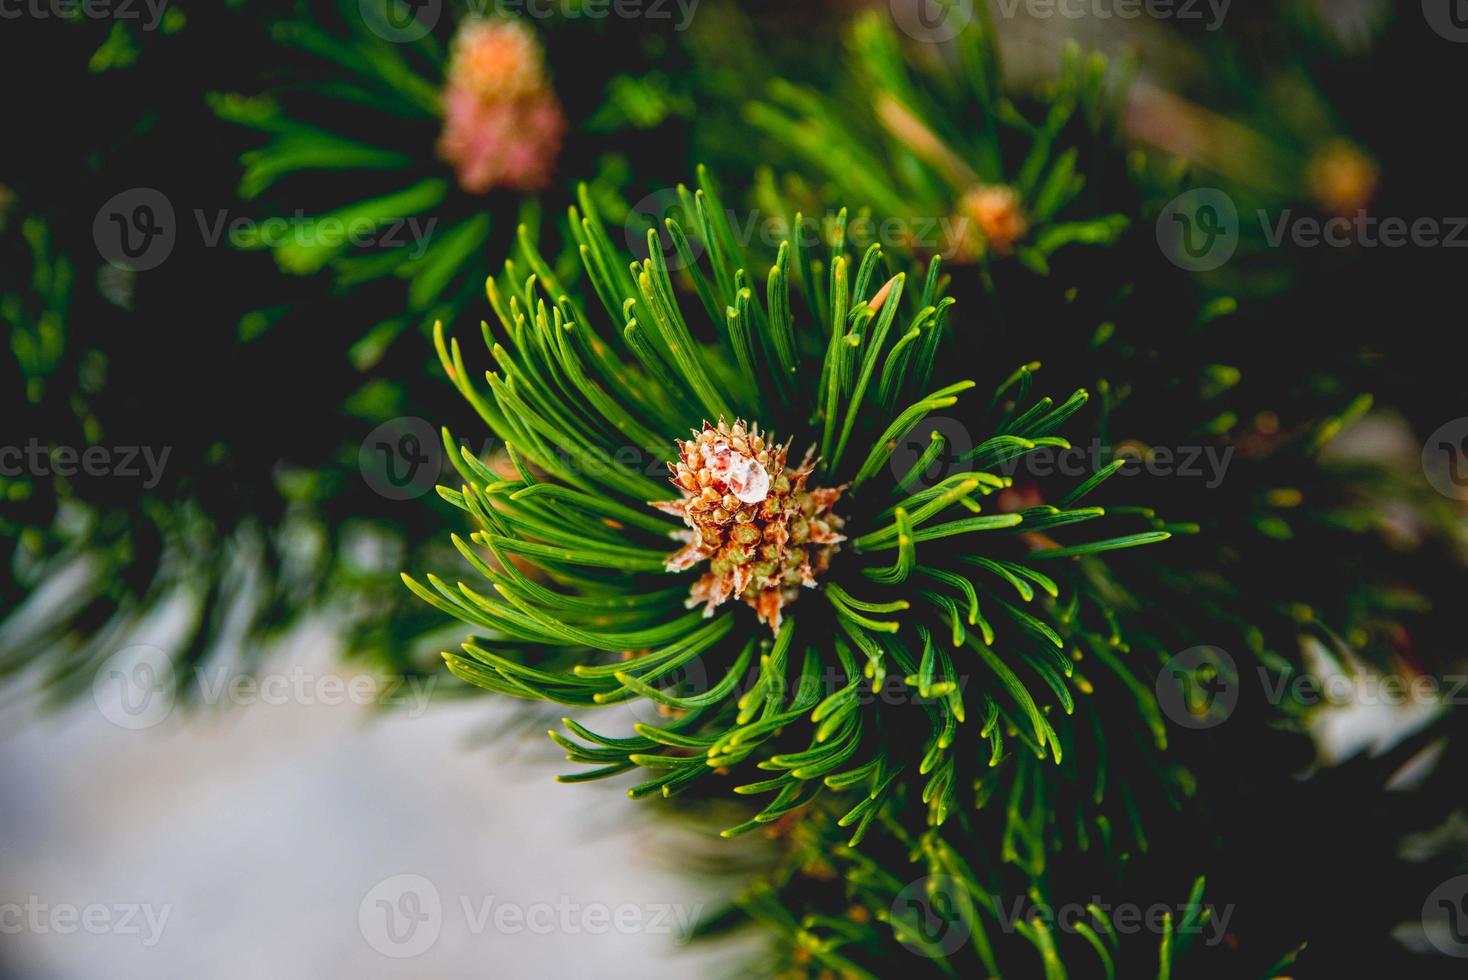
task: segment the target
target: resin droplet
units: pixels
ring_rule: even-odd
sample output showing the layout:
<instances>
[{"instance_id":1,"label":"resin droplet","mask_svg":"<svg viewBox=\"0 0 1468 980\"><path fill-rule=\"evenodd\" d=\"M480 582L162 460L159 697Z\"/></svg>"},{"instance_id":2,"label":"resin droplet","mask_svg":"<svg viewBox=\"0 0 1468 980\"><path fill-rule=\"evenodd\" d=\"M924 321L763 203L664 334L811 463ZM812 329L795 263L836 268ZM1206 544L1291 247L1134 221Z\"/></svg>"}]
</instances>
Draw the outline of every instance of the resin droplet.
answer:
<instances>
[{"instance_id":1,"label":"resin droplet","mask_svg":"<svg viewBox=\"0 0 1468 980\"><path fill-rule=\"evenodd\" d=\"M731 493L741 502L751 504L763 502L769 495L770 475L764 466L755 458L736 452L724 442L715 445L715 455L709 462L709 468L716 478L726 483Z\"/></svg>"}]
</instances>

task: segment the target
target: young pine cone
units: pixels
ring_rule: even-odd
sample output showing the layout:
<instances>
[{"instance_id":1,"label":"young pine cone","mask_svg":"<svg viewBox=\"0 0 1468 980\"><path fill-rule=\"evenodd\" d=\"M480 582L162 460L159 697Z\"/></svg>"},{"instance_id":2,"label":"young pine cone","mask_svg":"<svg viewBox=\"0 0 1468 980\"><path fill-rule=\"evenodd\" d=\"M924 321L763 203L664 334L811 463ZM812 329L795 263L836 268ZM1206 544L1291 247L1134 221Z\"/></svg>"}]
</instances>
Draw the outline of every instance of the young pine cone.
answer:
<instances>
[{"instance_id":1,"label":"young pine cone","mask_svg":"<svg viewBox=\"0 0 1468 980\"><path fill-rule=\"evenodd\" d=\"M797 470L785 469L790 445L772 446L754 425L738 420L731 427L721 418L717 427L707 424L690 440L678 442L680 458L669 466L672 484L686 495L681 500L652 502L653 506L683 518L691 530L679 534L688 544L667 560L668 571L681 571L707 559L710 567L692 587L687 606L704 605L706 617L731 597L740 596L757 611L758 619L778 631L783 607L797 597L800 586L814 587L844 536L838 533L844 522L831 511L844 488L806 490L806 484L815 468L813 448Z\"/></svg>"}]
</instances>

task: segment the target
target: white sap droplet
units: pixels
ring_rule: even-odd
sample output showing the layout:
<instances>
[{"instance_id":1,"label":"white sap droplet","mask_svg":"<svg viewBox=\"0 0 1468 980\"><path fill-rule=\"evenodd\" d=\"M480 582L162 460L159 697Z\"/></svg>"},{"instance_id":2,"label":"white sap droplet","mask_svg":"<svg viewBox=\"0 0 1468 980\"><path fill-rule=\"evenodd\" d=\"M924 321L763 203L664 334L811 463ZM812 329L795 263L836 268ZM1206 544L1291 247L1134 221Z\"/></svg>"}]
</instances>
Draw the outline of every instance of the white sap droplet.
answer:
<instances>
[{"instance_id":1,"label":"white sap droplet","mask_svg":"<svg viewBox=\"0 0 1468 980\"><path fill-rule=\"evenodd\" d=\"M761 502L768 497L770 484L769 472L757 460L736 455L730 461L727 472L726 481L735 497L742 502L752 504Z\"/></svg>"}]
</instances>

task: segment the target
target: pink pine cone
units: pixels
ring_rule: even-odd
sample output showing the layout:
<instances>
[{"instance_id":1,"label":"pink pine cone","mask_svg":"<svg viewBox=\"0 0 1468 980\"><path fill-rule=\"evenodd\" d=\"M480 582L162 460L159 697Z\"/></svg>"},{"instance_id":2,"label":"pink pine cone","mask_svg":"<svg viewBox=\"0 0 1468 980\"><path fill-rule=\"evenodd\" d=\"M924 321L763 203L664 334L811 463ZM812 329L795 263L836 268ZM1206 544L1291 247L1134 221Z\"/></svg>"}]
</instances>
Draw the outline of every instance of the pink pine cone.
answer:
<instances>
[{"instance_id":1,"label":"pink pine cone","mask_svg":"<svg viewBox=\"0 0 1468 980\"><path fill-rule=\"evenodd\" d=\"M539 42L532 30L519 20L469 20L462 25L452 44L448 75L451 84L465 87L485 101L504 101L530 97L545 86L543 56Z\"/></svg>"},{"instance_id":2,"label":"pink pine cone","mask_svg":"<svg viewBox=\"0 0 1468 980\"><path fill-rule=\"evenodd\" d=\"M521 99L486 101L466 86L450 83L443 95L445 123L438 145L439 156L454 167L461 187L468 193L481 194L498 187L520 190L536 190L547 186L564 137L567 120L553 92L545 89Z\"/></svg>"}]
</instances>

